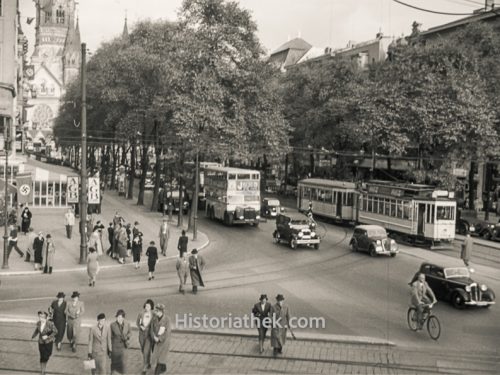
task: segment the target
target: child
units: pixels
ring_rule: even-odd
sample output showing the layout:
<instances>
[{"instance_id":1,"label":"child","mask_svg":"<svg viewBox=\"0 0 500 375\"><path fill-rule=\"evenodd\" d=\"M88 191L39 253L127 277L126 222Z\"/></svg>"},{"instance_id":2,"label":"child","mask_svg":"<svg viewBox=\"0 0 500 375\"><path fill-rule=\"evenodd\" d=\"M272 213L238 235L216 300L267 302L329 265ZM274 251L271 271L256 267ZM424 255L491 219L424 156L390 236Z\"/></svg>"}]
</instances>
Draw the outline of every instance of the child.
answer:
<instances>
[{"instance_id":1,"label":"child","mask_svg":"<svg viewBox=\"0 0 500 375\"><path fill-rule=\"evenodd\" d=\"M155 266L157 262L158 258L158 252L154 241L151 241L149 247L147 248L146 255L148 258L149 280L154 279Z\"/></svg>"}]
</instances>

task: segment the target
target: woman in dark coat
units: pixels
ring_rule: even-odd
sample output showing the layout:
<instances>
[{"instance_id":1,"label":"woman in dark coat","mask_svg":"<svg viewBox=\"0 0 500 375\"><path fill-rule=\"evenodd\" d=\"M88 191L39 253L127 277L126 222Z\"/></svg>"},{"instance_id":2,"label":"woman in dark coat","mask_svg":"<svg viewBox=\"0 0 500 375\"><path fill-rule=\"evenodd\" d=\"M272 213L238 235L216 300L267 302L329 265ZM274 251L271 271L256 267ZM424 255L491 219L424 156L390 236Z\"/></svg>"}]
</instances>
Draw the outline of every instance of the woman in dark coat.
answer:
<instances>
[{"instance_id":1,"label":"woman in dark coat","mask_svg":"<svg viewBox=\"0 0 500 375\"><path fill-rule=\"evenodd\" d=\"M148 264L149 278L148 280L154 279L154 276L155 268L158 258L158 251L156 247L155 246L155 242L151 241L149 246L146 252L146 256L148 257Z\"/></svg>"},{"instance_id":2,"label":"woman in dark coat","mask_svg":"<svg viewBox=\"0 0 500 375\"><path fill-rule=\"evenodd\" d=\"M132 247L133 261L135 265L135 268L138 269L140 264L140 260L142 251L142 238L143 234L138 229L137 231L134 227L133 236Z\"/></svg>"},{"instance_id":3,"label":"woman in dark coat","mask_svg":"<svg viewBox=\"0 0 500 375\"><path fill-rule=\"evenodd\" d=\"M31 222L32 214L28 207L26 206L23 210L21 214L21 228L22 232L26 235L28 233Z\"/></svg>"},{"instance_id":4,"label":"woman in dark coat","mask_svg":"<svg viewBox=\"0 0 500 375\"><path fill-rule=\"evenodd\" d=\"M131 335L130 323L125 320L125 311L121 309L116 312L116 321L110 324L111 340L111 370L112 374L118 373L121 374L127 374L129 373L126 367L127 357L127 349L130 345L129 342Z\"/></svg>"},{"instance_id":5,"label":"woman in dark coat","mask_svg":"<svg viewBox=\"0 0 500 375\"><path fill-rule=\"evenodd\" d=\"M48 320L48 314L42 310L38 312L39 321L37 322L35 330L32 336L32 339L38 335L38 342L40 357L41 374L43 375L46 373L46 369L47 363L51 355L52 355L53 343L57 334L57 329L54 324L54 323Z\"/></svg>"},{"instance_id":6,"label":"woman in dark coat","mask_svg":"<svg viewBox=\"0 0 500 375\"><path fill-rule=\"evenodd\" d=\"M55 337L55 341L57 350L61 350L61 343L64 337L66 326L66 316L65 312L66 308L65 294L63 292L59 292L56 297L57 299L52 302L49 308L49 313L52 317L52 321L57 329L57 334Z\"/></svg>"},{"instance_id":7,"label":"woman in dark coat","mask_svg":"<svg viewBox=\"0 0 500 375\"><path fill-rule=\"evenodd\" d=\"M35 238L33 243L34 257L35 268L37 269L41 269L42 268L43 260L43 252L44 244L45 240L42 232L39 232L38 237Z\"/></svg>"},{"instance_id":8,"label":"woman in dark coat","mask_svg":"<svg viewBox=\"0 0 500 375\"><path fill-rule=\"evenodd\" d=\"M269 314L270 316L271 305L268 301L266 293L260 296L259 302L255 304L252 310L252 314L257 318L259 323L258 327L259 343L259 349L260 353L264 353L264 343L266 336L267 330L270 326L270 321Z\"/></svg>"}]
</instances>

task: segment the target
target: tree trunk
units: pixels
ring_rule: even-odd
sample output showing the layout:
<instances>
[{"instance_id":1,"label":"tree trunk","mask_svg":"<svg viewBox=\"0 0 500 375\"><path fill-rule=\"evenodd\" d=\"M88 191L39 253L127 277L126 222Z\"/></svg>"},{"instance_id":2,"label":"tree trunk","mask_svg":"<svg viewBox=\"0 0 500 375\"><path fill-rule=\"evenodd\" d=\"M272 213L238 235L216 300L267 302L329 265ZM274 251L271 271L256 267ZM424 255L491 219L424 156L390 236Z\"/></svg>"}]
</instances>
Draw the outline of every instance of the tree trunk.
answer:
<instances>
[{"instance_id":1,"label":"tree trunk","mask_svg":"<svg viewBox=\"0 0 500 375\"><path fill-rule=\"evenodd\" d=\"M114 189L115 185L116 177L116 173L118 157L119 147L115 147L117 146L114 144L112 146L112 154L113 160L111 174L111 184L110 189Z\"/></svg>"},{"instance_id":2,"label":"tree trunk","mask_svg":"<svg viewBox=\"0 0 500 375\"><path fill-rule=\"evenodd\" d=\"M148 169L148 146L146 142L146 127L145 120L143 124L142 140L142 144L141 167L141 176L140 181L138 198L137 205L144 205L144 200L145 184L146 176Z\"/></svg>"},{"instance_id":3,"label":"tree trunk","mask_svg":"<svg viewBox=\"0 0 500 375\"><path fill-rule=\"evenodd\" d=\"M289 161L288 152L285 156L285 163L284 180L284 189L285 195L287 190L288 176L288 165Z\"/></svg>"},{"instance_id":4,"label":"tree trunk","mask_svg":"<svg viewBox=\"0 0 500 375\"><path fill-rule=\"evenodd\" d=\"M183 225L183 214L182 210L183 206L182 201L183 203L183 184L184 162L184 154L182 151L180 156L179 175L179 188L178 186L179 192L179 200L178 205L179 209L178 220L178 227L182 227Z\"/></svg>"},{"instance_id":5,"label":"tree trunk","mask_svg":"<svg viewBox=\"0 0 500 375\"><path fill-rule=\"evenodd\" d=\"M475 208L475 194L476 196L475 187L475 183L474 178L476 166L477 165L475 162L471 161L468 179L469 187L469 209L474 210Z\"/></svg>"},{"instance_id":6,"label":"tree trunk","mask_svg":"<svg viewBox=\"0 0 500 375\"><path fill-rule=\"evenodd\" d=\"M156 159L155 168L155 183L153 192L153 196L151 208L151 211L156 211L158 206L158 199L160 184L161 166L160 157L161 159L162 150L159 144L159 123L156 119L154 124L155 134L155 155Z\"/></svg>"},{"instance_id":7,"label":"tree trunk","mask_svg":"<svg viewBox=\"0 0 500 375\"><path fill-rule=\"evenodd\" d=\"M129 183L128 190L127 199L133 199L134 179L135 172L136 158L136 154L135 139L132 140L134 141L132 141L134 145L131 149L131 161L129 171Z\"/></svg>"},{"instance_id":8,"label":"tree trunk","mask_svg":"<svg viewBox=\"0 0 500 375\"><path fill-rule=\"evenodd\" d=\"M122 147L121 162L120 164L124 166L127 164L127 152L126 145L123 145Z\"/></svg>"}]
</instances>

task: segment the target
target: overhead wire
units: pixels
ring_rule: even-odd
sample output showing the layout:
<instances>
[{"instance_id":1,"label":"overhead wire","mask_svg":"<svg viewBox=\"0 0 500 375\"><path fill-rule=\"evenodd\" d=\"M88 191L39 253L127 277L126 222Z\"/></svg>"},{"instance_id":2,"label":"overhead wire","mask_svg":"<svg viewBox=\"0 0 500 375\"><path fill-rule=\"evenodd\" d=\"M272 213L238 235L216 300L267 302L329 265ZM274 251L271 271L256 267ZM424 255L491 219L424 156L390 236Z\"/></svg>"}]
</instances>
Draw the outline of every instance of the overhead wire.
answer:
<instances>
[{"instance_id":1,"label":"overhead wire","mask_svg":"<svg viewBox=\"0 0 500 375\"><path fill-rule=\"evenodd\" d=\"M415 9L421 11L436 14L454 16L470 16L475 14L473 13L459 13L445 12L432 10L419 7L403 2L399 0L392 0L392 1L404 6Z\"/></svg>"}]
</instances>

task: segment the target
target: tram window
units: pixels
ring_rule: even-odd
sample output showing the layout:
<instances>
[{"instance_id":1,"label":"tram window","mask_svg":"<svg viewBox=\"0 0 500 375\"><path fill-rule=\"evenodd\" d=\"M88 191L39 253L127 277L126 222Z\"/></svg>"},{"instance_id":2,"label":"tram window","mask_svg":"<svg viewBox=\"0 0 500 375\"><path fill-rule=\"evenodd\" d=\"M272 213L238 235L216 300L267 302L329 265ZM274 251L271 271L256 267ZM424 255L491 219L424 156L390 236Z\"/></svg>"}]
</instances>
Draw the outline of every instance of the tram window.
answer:
<instances>
[{"instance_id":1,"label":"tram window","mask_svg":"<svg viewBox=\"0 0 500 375\"><path fill-rule=\"evenodd\" d=\"M435 205L433 204L431 204L431 218L430 223L433 224L434 224L435 212Z\"/></svg>"},{"instance_id":2,"label":"tram window","mask_svg":"<svg viewBox=\"0 0 500 375\"><path fill-rule=\"evenodd\" d=\"M454 218L454 208L450 206L437 206L437 210L436 219L439 220L453 220Z\"/></svg>"},{"instance_id":3,"label":"tram window","mask_svg":"<svg viewBox=\"0 0 500 375\"><path fill-rule=\"evenodd\" d=\"M396 200L396 217L398 218L402 218L403 216L402 209L403 211L402 205L402 201L400 200Z\"/></svg>"},{"instance_id":4,"label":"tram window","mask_svg":"<svg viewBox=\"0 0 500 375\"><path fill-rule=\"evenodd\" d=\"M411 214L411 207L410 202L404 201L403 204L403 219L407 219L408 220L410 219L412 215Z\"/></svg>"},{"instance_id":5,"label":"tram window","mask_svg":"<svg viewBox=\"0 0 500 375\"><path fill-rule=\"evenodd\" d=\"M336 206L337 202L337 193L338 193L337 191L333 191L332 195L333 197L333 204L335 204Z\"/></svg>"},{"instance_id":6,"label":"tram window","mask_svg":"<svg viewBox=\"0 0 500 375\"><path fill-rule=\"evenodd\" d=\"M352 206L353 204L353 193L348 193L347 196L347 204L348 206Z\"/></svg>"},{"instance_id":7,"label":"tram window","mask_svg":"<svg viewBox=\"0 0 500 375\"><path fill-rule=\"evenodd\" d=\"M303 188L303 195L301 195L305 198L309 198L310 196L310 188Z\"/></svg>"},{"instance_id":8,"label":"tram window","mask_svg":"<svg viewBox=\"0 0 500 375\"><path fill-rule=\"evenodd\" d=\"M331 205L332 201L332 191L330 190L328 190L324 192L324 200L326 203L330 203Z\"/></svg>"}]
</instances>

